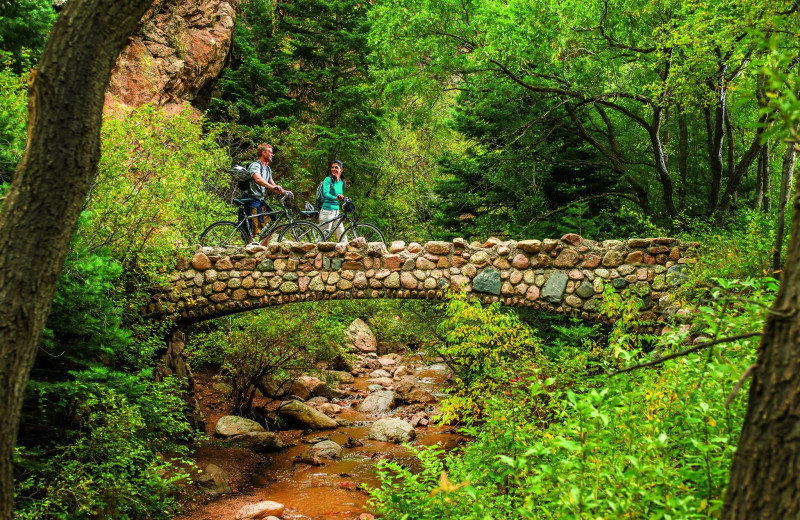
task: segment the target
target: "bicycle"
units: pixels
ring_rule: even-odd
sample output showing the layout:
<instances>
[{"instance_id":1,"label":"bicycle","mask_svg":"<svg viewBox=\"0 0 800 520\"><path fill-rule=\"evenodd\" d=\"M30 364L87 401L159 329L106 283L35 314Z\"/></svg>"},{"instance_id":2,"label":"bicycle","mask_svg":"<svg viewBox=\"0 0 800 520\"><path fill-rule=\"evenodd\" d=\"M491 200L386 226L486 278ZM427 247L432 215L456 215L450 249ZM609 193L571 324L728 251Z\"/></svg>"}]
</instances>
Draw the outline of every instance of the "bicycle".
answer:
<instances>
[{"instance_id":1,"label":"bicycle","mask_svg":"<svg viewBox=\"0 0 800 520\"><path fill-rule=\"evenodd\" d=\"M289 212L286 206L287 201L293 198L292 192L287 192L280 198L281 210L274 211L260 212L254 215L245 215L242 209L238 222L220 221L213 223L206 228L199 237L201 245L205 247L214 246L224 247L231 246L241 246L253 243L265 244L271 241L273 237L277 237L277 242L290 241L313 243L321 241L324 234L320 228L312 222L304 220L295 220ZM250 225L254 220L265 216L270 218L271 222L269 226L265 225L261 231L251 238L250 233ZM232 201L241 208L254 200L247 198L243 198Z\"/></svg>"},{"instance_id":2,"label":"bicycle","mask_svg":"<svg viewBox=\"0 0 800 520\"><path fill-rule=\"evenodd\" d=\"M345 197L343 200L342 210L338 216L318 224L321 230L323 234L322 241L326 241L332 237L340 224L345 227L339 241L343 242L347 242L360 237L364 237L367 242L381 242L386 245L386 241L382 232L378 227L372 224L361 222L356 222L355 217L356 207L351 199ZM319 211L307 202L304 210L300 211L302 215L309 219L318 217ZM330 224L330 228L326 233L321 228ZM354 215L352 219L350 215Z\"/></svg>"}]
</instances>

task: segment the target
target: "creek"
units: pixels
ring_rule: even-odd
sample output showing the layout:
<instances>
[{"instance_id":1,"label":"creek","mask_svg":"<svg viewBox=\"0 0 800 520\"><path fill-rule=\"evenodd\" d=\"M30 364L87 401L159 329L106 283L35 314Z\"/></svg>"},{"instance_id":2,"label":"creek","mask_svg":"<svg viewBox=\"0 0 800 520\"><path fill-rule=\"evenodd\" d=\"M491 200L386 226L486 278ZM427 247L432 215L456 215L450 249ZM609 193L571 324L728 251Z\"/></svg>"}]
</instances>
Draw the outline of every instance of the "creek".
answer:
<instances>
[{"instance_id":1,"label":"creek","mask_svg":"<svg viewBox=\"0 0 800 520\"><path fill-rule=\"evenodd\" d=\"M418 461L404 445L368 439L373 422L383 418L400 418L412 423L419 421L414 429L416 436L411 445L438 445L449 450L465 440L453 427L424 425L438 410L438 405L449 371L444 364L426 365L419 357L385 356L378 357L374 354L359 354L358 361L352 366L353 382L338 384L339 396L329 401L341 407L341 411L331 415L340 426L327 430L285 430L278 433L288 446L283 450L267 454L255 465L239 450L222 448L218 445L198 452L198 466L212 461L231 474L232 493L199 505L177 518L181 520L201 520L234 519L241 507L266 500L277 502L286 506L282 518L286 520L349 520L359 518L362 513L368 513L366 487L375 487L380 483L374 470L378 460L389 459L414 469ZM359 410L359 405L372 393L392 389L397 393L399 405L385 413L374 414ZM310 448L324 440L334 442L343 448L341 456L334 458L314 457ZM381 373L403 374L399 377L372 377ZM208 419L215 420L214 410L207 410Z\"/></svg>"}]
</instances>

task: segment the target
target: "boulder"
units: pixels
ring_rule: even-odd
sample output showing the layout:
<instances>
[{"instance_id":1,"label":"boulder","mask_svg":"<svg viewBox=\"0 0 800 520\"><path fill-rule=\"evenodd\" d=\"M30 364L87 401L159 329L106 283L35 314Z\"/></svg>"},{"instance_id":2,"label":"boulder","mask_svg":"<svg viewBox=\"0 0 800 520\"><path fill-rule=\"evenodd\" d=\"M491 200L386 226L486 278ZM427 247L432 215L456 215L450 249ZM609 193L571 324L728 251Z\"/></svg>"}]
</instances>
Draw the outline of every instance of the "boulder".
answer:
<instances>
[{"instance_id":1,"label":"boulder","mask_svg":"<svg viewBox=\"0 0 800 520\"><path fill-rule=\"evenodd\" d=\"M394 391L387 390L373 392L363 401L358 405L358 411L363 413L374 414L376 415L390 412L396 405L398 398Z\"/></svg>"},{"instance_id":2,"label":"boulder","mask_svg":"<svg viewBox=\"0 0 800 520\"><path fill-rule=\"evenodd\" d=\"M181 0L156 1L142 18L139 29L134 32L117 58L106 92L106 105L113 105L115 101L128 106L137 107L147 103L164 106L169 114L177 113L187 104L202 96L202 92L212 86L225 66L232 42L236 7L238 2L227 0L205 0L189 2ZM193 109L198 116L202 114L199 110Z\"/></svg>"},{"instance_id":3,"label":"boulder","mask_svg":"<svg viewBox=\"0 0 800 520\"><path fill-rule=\"evenodd\" d=\"M410 375L410 371L409 369L406 365L402 365L397 367L393 375L394 379L399 379L406 375Z\"/></svg>"},{"instance_id":4,"label":"boulder","mask_svg":"<svg viewBox=\"0 0 800 520\"><path fill-rule=\"evenodd\" d=\"M428 391L424 389L420 388L415 388L404 396L405 400L409 402L416 403L420 403L427 404L431 403L436 402L436 398Z\"/></svg>"},{"instance_id":5,"label":"boulder","mask_svg":"<svg viewBox=\"0 0 800 520\"><path fill-rule=\"evenodd\" d=\"M384 387L390 387L392 386L394 381L391 377L381 377L383 378L369 379L368 378L367 383L372 384L376 384L380 385Z\"/></svg>"},{"instance_id":6,"label":"boulder","mask_svg":"<svg viewBox=\"0 0 800 520\"><path fill-rule=\"evenodd\" d=\"M313 429L332 429L337 427L337 423L326 415L305 404L298 401L289 401L281 403L278 412L279 415L290 422L301 425L303 427Z\"/></svg>"},{"instance_id":7,"label":"boulder","mask_svg":"<svg viewBox=\"0 0 800 520\"><path fill-rule=\"evenodd\" d=\"M343 448L335 442L330 440L324 440L313 445L311 449L312 456L313 455L321 458L332 459L340 458L343 453Z\"/></svg>"},{"instance_id":8,"label":"boulder","mask_svg":"<svg viewBox=\"0 0 800 520\"><path fill-rule=\"evenodd\" d=\"M339 383L350 384L354 383L354 379L353 375L348 372L335 370L330 370L326 372L329 377Z\"/></svg>"},{"instance_id":9,"label":"boulder","mask_svg":"<svg viewBox=\"0 0 800 520\"><path fill-rule=\"evenodd\" d=\"M341 412L342 408L341 406L333 403L324 403L317 406L316 405L316 409L321 412L330 417Z\"/></svg>"},{"instance_id":10,"label":"boulder","mask_svg":"<svg viewBox=\"0 0 800 520\"><path fill-rule=\"evenodd\" d=\"M369 375L369 377L374 379L381 378L387 378L391 377L391 374L385 370L381 369L380 369L372 371Z\"/></svg>"},{"instance_id":11,"label":"boulder","mask_svg":"<svg viewBox=\"0 0 800 520\"><path fill-rule=\"evenodd\" d=\"M323 396L328 398L326 383L316 377L308 376L304 376L297 378L297 383L303 386L303 387L310 397Z\"/></svg>"},{"instance_id":12,"label":"boulder","mask_svg":"<svg viewBox=\"0 0 800 520\"><path fill-rule=\"evenodd\" d=\"M231 437L230 439L233 443L256 453L272 452L279 451L287 447L286 445L275 432L255 431L244 434Z\"/></svg>"},{"instance_id":13,"label":"boulder","mask_svg":"<svg viewBox=\"0 0 800 520\"><path fill-rule=\"evenodd\" d=\"M429 422L427 415L423 410L414 414L411 419L410 423L412 427L423 426L428 426Z\"/></svg>"},{"instance_id":14,"label":"boulder","mask_svg":"<svg viewBox=\"0 0 800 520\"><path fill-rule=\"evenodd\" d=\"M325 397L321 396L317 396L306 401L306 405L307 404L311 406L317 406L329 402L329 399Z\"/></svg>"},{"instance_id":15,"label":"boulder","mask_svg":"<svg viewBox=\"0 0 800 520\"><path fill-rule=\"evenodd\" d=\"M270 381L265 384L265 395L275 398L293 397L305 401L314 396L321 395L329 398L328 393L325 383L316 377L308 376L303 376L292 379L280 381Z\"/></svg>"},{"instance_id":16,"label":"boulder","mask_svg":"<svg viewBox=\"0 0 800 520\"><path fill-rule=\"evenodd\" d=\"M216 434L223 437L230 437L245 434L251 432L263 432L264 428L259 424L253 420L231 415L220 417L217 423L215 429Z\"/></svg>"},{"instance_id":17,"label":"boulder","mask_svg":"<svg viewBox=\"0 0 800 520\"><path fill-rule=\"evenodd\" d=\"M285 507L284 505L273 501L262 501L257 503L244 506L236 513L235 519L238 520L265 519L269 520L268 517L279 517L283 514Z\"/></svg>"},{"instance_id":18,"label":"boulder","mask_svg":"<svg viewBox=\"0 0 800 520\"><path fill-rule=\"evenodd\" d=\"M410 393L418 382L418 378L412 375L403 376L400 380L395 382L393 386L395 392L402 396L405 396Z\"/></svg>"},{"instance_id":19,"label":"boulder","mask_svg":"<svg viewBox=\"0 0 800 520\"><path fill-rule=\"evenodd\" d=\"M355 319L346 330L346 337L350 344L356 349L362 352L377 352L377 339L367 324L362 319Z\"/></svg>"},{"instance_id":20,"label":"boulder","mask_svg":"<svg viewBox=\"0 0 800 520\"><path fill-rule=\"evenodd\" d=\"M381 367L386 367L393 366L397 364L397 357L390 354L389 355L385 355L378 358L378 362L379 362Z\"/></svg>"},{"instance_id":21,"label":"boulder","mask_svg":"<svg viewBox=\"0 0 800 520\"><path fill-rule=\"evenodd\" d=\"M415 438L415 430L410 424L401 419L395 418L387 418L376 421L372 426L369 433L369 438L375 440L396 443L403 443L411 441Z\"/></svg>"},{"instance_id":22,"label":"boulder","mask_svg":"<svg viewBox=\"0 0 800 520\"><path fill-rule=\"evenodd\" d=\"M219 467L213 464L209 464L204 470L204 472L200 475L196 481L196 485L207 494L211 496L217 496L222 494L231 492L227 473Z\"/></svg>"}]
</instances>

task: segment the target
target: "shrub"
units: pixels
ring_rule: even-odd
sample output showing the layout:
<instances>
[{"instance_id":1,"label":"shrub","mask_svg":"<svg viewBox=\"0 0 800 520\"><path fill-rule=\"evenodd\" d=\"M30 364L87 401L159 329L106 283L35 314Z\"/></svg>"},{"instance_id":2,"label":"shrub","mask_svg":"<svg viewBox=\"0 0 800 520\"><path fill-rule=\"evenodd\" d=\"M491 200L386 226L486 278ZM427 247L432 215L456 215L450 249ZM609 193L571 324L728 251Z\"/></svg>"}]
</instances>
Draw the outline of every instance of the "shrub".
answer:
<instances>
[{"instance_id":1,"label":"shrub","mask_svg":"<svg viewBox=\"0 0 800 520\"><path fill-rule=\"evenodd\" d=\"M746 408L744 387L737 399L730 396L731 389L755 358L755 340L745 339L666 362L659 367L613 376L586 377L582 372L572 380L562 373L559 381L532 376L525 385L485 393L482 422L463 430L475 438L462 452L444 454L432 452L418 455L423 469L417 472L393 463L380 464L381 487L370 491L375 511L388 519L593 518L715 518L720 509L731 463ZM772 280L718 281L727 291L737 294L747 291L747 299L737 299L734 307L724 292L702 309L695 325L697 333L713 337L762 329L765 309L773 297L777 286ZM631 336L617 332L624 346L610 344L611 350L627 362L647 356L628 349ZM664 338L660 350L667 353L682 349L680 334Z\"/></svg>"},{"instance_id":2,"label":"shrub","mask_svg":"<svg viewBox=\"0 0 800 520\"><path fill-rule=\"evenodd\" d=\"M468 302L466 294L458 293L451 296L444 305L444 317L437 327L444 345L436 350L454 371L453 386L448 389L449 397L442 403L441 420L446 423L461 420L470 423L481 416L484 406L484 397L503 391L523 380L535 366L533 359L540 349L540 343L529 328L519 320L515 314L502 312L499 303L483 308L479 302Z\"/></svg>"},{"instance_id":3,"label":"shrub","mask_svg":"<svg viewBox=\"0 0 800 520\"><path fill-rule=\"evenodd\" d=\"M229 212L218 192L230 188L231 181L226 171L230 161L211 138L203 135L201 124L193 120L188 112L170 116L160 108L144 106L105 117L102 130L102 152L97 178L89 197L88 208L93 216L91 222L79 230L82 243L91 250L106 249L127 268L132 266L149 276L171 269L176 251L188 251L204 228L219 216Z\"/></svg>"},{"instance_id":4,"label":"shrub","mask_svg":"<svg viewBox=\"0 0 800 520\"><path fill-rule=\"evenodd\" d=\"M188 463L181 458L188 452L178 441L193 437L182 413L183 403L175 385L152 382L151 374L129 375L97 367L86 371L72 372L70 380L62 383L32 383L32 389L38 394L38 408L43 416L41 421L56 428L59 434L40 444L17 446L17 498L20 518L29 519L61 518L83 519L94 518L172 518L177 508L175 497L177 483L189 475L176 468L175 463Z\"/></svg>"}]
</instances>

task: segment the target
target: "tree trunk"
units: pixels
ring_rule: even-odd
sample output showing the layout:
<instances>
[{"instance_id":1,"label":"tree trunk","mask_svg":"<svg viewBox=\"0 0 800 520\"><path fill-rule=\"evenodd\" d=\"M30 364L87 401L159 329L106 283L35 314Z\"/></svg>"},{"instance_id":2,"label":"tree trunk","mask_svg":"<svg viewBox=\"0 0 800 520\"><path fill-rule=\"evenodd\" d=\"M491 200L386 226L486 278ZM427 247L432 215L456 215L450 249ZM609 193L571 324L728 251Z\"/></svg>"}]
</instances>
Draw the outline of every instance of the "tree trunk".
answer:
<instances>
[{"instance_id":1,"label":"tree trunk","mask_svg":"<svg viewBox=\"0 0 800 520\"><path fill-rule=\"evenodd\" d=\"M797 376L800 371L800 265L800 193L795 197L791 239L780 290L770 314L768 315L749 394L747 414L732 467L730 481L721 518L725 520L790 519L800 518L800 435L800 387ZM795 152L787 152L784 162L784 175L789 155L793 167Z\"/></svg>"},{"instance_id":2,"label":"tree trunk","mask_svg":"<svg viewBox=\"0 0 800 520\"><path fill-rule=\"evenodd\" d=\"M773 271L777 273L780 269L781 263L782 244L784 239L785 211L791 189L791 183L795 165L797 151L795 143L790 142L784 155L783 159L780 192L778 206L776 237L773 249Z\"/></svg>"},{"instance_id":3,"label":"tree trunk","mask_svg":"<svg viewBox=\"0 0 800 520\"><path fill-rule=\"evenodd\" d=\"M719 203L719 198L721 190L723 168L722 155L722 147L724 136L723 117L724 119L724 107L721 103L716 108L712 119L711 108L706 108L705 113L707 149L711 174L711 181L708 194L707 215L710 216L715 213Z\"/></svg>"},{"instance_id":4,"label":"tree trunk","mask_svg":"<svg viewBox=\"0 0 800 520\"><path fill-rule=\"evenodd\" d=\"M765 197L768 197L769 181L769 157L770 149L769 142L766 142L759 155L757 167L756 192L753 201L753 210L761 210L765 205Z\"/></svg>"},{"instance_id":5,"label":"tree trunk","mask_svg":"<svg viewBox=\"0 0 800 520\"><path fill-rule=\"evenodd\" d=\"M678 191L678 201L680 207L685 207L685 201L688 191L688 131L685 114L681 111L678 116L679 136L678 168L681 182Z\"/></svg>"},{"instance_id":6,"label":"tree trunk","mask_svg":"<svg viewBox=\"0 0 800 520\"><path fill-rule=\"evenodd\" d=\"M749 149L744 153L739 162L733 170L729 172L728 182L720 204L718 210L721 215L731 210L736 193L746 171L762 150L763 146L761 142L761 138L764 132L772 124L767 121L767 116L762 116L759 121L759 125Z\"/></svg>"},{"instance_id":7,"label":"tree trunk","mask_svg":"<svg viewBox=\"0 0 800 520\"><path fill-rule=\"evenodd\" d=\"M654 108L653 123L649 131L650 138L653 149L654 159L660 183L661 183L665 207L668 216L673 217L677 216L678 212L674 204L674 193L672 181L667 167L665 151L661 141L660 135L662 123L662 108Z\"/></svg>"},{"instance_id":8,"label":"tree trunk","mask_svg":"<svg viewBox=\"0 0 800 520\"><path fill-rule=\"evenodd\" d=\"M50 307L56 284L78 216L95 175L100 152L100 130L105 89L118 54L152 0L69 0L56 21L35 73L29 94L29 130L26 150L0 214L0 338L0 437L0 520L12 519L13 511L13 457L24 390Z\"/></svg>"}]
</instances>

